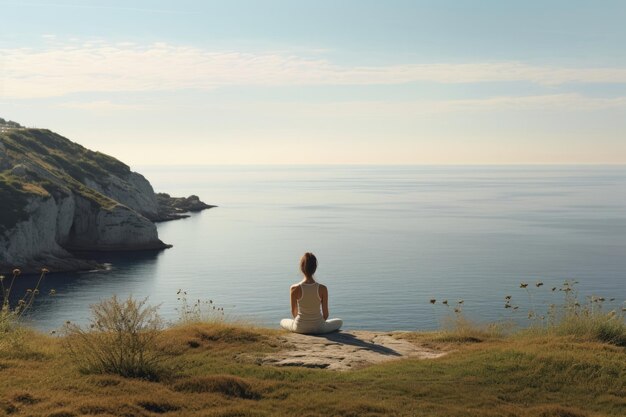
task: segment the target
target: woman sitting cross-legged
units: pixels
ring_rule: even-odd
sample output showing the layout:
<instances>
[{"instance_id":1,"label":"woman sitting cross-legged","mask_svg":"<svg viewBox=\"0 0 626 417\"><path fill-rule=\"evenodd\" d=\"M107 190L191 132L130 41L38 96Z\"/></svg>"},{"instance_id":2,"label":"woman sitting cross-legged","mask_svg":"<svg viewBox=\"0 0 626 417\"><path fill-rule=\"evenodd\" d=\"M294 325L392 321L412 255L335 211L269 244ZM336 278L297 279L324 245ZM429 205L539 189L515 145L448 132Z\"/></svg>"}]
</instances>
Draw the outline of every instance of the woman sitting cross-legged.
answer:
<instances>
[{"instance_id":1,"label":"woman sitting cross-legged","mask_svg":"<svg viewBox=\"0 0 626 417\"><path fill-rule=\"evenodd\" d=\"M314 280L313 276L317 268L317 258L311 253L307 252L302 257L300 261L300 268L304 276L303 280L300 283L292 285L290 289L291 309L292 315L295 319L283 319L280 323L281 327L293 332L307 334L320 334L327 333L339 330L343 323L342 319L328 319L329 315L328 302L328 290L326 286L318 283Z\"/></svg>"}]
</instances>

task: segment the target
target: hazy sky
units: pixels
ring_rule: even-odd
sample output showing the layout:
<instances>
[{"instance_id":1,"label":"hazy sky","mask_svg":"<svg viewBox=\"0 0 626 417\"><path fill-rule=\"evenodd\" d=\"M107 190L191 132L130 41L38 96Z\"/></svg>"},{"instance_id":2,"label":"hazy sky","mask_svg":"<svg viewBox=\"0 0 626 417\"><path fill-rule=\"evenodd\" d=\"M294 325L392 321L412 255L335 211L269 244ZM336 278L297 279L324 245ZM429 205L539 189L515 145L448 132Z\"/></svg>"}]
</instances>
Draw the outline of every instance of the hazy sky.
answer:
<instances>
[{"instance_id":1,"label":"hazy sky","mask_svg":"<svg viewBox=\"0 0 626 417\"><path fill-rule=\"evenodd\" d=\"M132 165L161 164L316 163L431 164L584 163L626 163L626 1L464 1L336 0L174 1L0 0L0 116L31 126L49 128L92 149L109 153Z\"/></svg>"}]
</instances>

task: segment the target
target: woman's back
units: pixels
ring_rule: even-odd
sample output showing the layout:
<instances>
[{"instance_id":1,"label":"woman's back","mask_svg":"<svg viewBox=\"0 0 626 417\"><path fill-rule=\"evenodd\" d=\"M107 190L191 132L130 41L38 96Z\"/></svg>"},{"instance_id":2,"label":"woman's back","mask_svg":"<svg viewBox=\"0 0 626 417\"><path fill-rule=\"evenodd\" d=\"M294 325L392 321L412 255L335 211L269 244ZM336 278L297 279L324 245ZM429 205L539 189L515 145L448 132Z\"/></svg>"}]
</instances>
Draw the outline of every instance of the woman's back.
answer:
<instances>
[{"instance_id":1,"label":"woman's back","mask_svg":"<svg viewBox=\"0 0 626 417\"><path fill-rule=\"evenodd\" d=\"M302 294L298 301L298 314L295 319L302 322L314 322L316 323L323 320L321 312L321 299L319 295L319 283L315 282L310 284L304 283L299 284Z\"/></svg>"}]
</instances>

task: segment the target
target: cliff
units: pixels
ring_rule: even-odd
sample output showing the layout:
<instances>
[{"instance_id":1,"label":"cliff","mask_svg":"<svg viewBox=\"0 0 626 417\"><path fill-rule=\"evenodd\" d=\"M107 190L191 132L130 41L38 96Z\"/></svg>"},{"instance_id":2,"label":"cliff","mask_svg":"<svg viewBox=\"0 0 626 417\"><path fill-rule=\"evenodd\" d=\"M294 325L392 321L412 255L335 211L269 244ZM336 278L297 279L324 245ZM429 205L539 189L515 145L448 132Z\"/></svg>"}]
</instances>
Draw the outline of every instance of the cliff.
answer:
<instances>
[{"instance_id":1,"label":"cliff","mask_svg":"<svg viewBox=\"0 0 626 417\"><path fill-rule=\"evenodd\" d=\"M110 156L89 150L49 130L31 129L11 129L0 133L0 272L19 267L27 271L34 271L43 266L55 271L94 268L95 262L75 258L70 252L75 250L90 251L151 250L169 247L159 239L154 222L182 217L176 207L175 199L168 200L169 205L160 204L151 185L142 175L131 171L127 165Z\"/></svg>"}]
</instances>

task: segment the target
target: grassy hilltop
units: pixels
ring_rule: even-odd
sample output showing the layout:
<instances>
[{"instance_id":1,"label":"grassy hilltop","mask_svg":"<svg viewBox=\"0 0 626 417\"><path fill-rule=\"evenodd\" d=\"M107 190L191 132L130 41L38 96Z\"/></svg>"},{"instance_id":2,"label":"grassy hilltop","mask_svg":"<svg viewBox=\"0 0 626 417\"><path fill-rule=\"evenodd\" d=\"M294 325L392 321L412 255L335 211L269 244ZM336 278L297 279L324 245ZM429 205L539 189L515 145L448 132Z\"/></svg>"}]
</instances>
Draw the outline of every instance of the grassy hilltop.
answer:
<instances>
[{"instance_id":1,"label":"grassy hilltop","mask_svg":"<svg viewBox=\"0 0 626 417\"><path fill-rule=\"evenodd\" d=\"M395 336L447 352L446 356L431 360L398 360L346 372L291 367L287 368L260 365L260 358L267 353L290 348L280 339L281 331L215 321L182 324L157 332L151 340L152 354L158 354L160 373L151 374L148 379L124 377L112 371L87 370L79 364L85 357L69 348L81 337L77 333L56 337L25 330L0 350L0 415L13 416L196 416L495 416L532 416L559 417L624 416L626 412L626 348L588 336L528 331L505 337L467 328L462 331L399 334Z\"/></svg>"}]
</instances>

